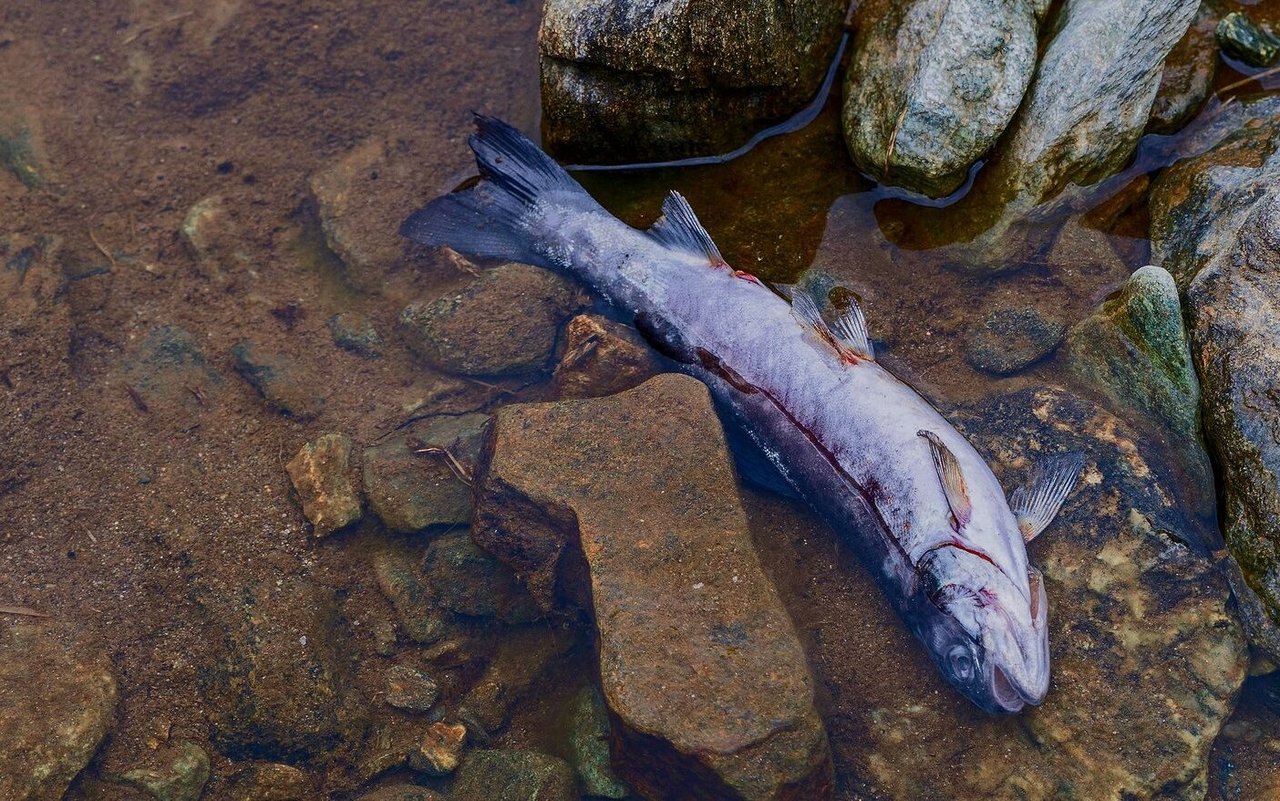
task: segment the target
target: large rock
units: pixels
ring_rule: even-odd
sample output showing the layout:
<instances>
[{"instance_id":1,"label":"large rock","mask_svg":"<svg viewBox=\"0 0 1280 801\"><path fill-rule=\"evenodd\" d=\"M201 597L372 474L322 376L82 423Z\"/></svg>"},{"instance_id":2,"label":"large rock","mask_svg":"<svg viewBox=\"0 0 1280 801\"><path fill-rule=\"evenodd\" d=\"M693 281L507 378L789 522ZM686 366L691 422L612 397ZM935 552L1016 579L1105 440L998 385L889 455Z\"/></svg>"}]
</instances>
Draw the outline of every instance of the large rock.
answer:
<instances>
[{"instance_id":1,"label":"large rock","mask_svg":"<svg viewBox=\"0 0 1280 801\"><path fill-rule=\"evenodd\" d=\"M877 0L858 9L862 19L845 85L844 130L852 157L860 169L874 178L935 197L950 194L964 183L969 167L990 149L1013 117L1031 79L1037 56L1037 11L1028 0L1006 2L987 0Z\"/></svg>"},{"instance_id":2,"label":"large rock","mask_svg":"<svg viewBox=\"0 0 1280 801\"><path fill-rule=\"evenodd\" d=\"M55 801L62 798L69 784L91 759L113 723L118 694L116 681L109 669L108 656L73 640L61 626L6 621L0 628L0 730L0 798L16 801Z\"/></svg>"},{"instance_id":3,"label":"large rock","mask_svg":"<svg viewBox=\"0 0 1280 801\"><path fill-rule=\"evenodd\" d=\"M429 302L410 305L401 314L400 325L407 343L413 352L434 368L463 375L504 376L535 374L548 366L562 321L581 306L574 284L549 271L526 265L511 263L488 270L462 289Z\"/></svg>"},{"instance_id":4,"label":"large rock","mask_svg":"<svg viewBox=\"0 0 1280 801\"><path fill-rule=\"evenodd\" d=\"M1154 185L1152 199L1153 252L1187 289L1192 351L1200 376L1205 437L1220 469L1224 537L1237 566L1229 570L1252 642L1274 658L1280 658L1280 478L1280 437L1275 424L1280 415L1276 376L1280 374L1280 334L1273 323L1280 312L1280 194L1274 189L1280 172L1280 138L1276 122L1280 104L1273 100L1255 104L1249 111L1264 114L1209 152L1166 170Z\"/></svg>"},{"instance_id":5,"label":"large rock","mask_svg":"<svg viewBox=\"0 0 1280 801\"><path fill-rule=\"evenodd\" d=\"M544 141L555 154L572 161L643 160L724 152L743 144L757 130L802 108L815 93L834 54L847 4L842 0L803 0L745 5L726 0L553 0L545 5L540 33Z\"/></svg>"},{"instance_id":6,"label":"large rock","mask_svg":"<svg viewBox=\"0 0 1280 801\"><path fill-rule=\"evenodd\" d=\"M201 672L201 690L214 744L223 753L235 759L270 759L289 763L324 762L338 749L359 744L367 714L356 700L347 694L347 667L332 594L305 580L292 577L252 584L233 597L222 597L202 590L196 596L211 637L223 646L220 655Z\"/></svg>"},{"instance_id":7,"label":"large rock","mask_svg":"<svg viewBox=\"0 0 1280 801\"><path fill-rule=\"evenodd\" d=\"M1044 704L1017 716L993 717L982 712L948 686L845 546L798 509L775 499L751 499L752 525L796 620L804 621L812 661L830 700L827 713L841 778L859 791L857 797L914 801L925 799L1097 799L1203 799L1207 757L1244 677L1247 654L1239 624L1233 619L1226 585L1199 542L1211 529L1189 515L1176 486L1169 451L1095 404L1055 389L1020 391L957 410L949 416L988 459L1007 488L1023 483L1033 460L1048 452L1082 450L1086 463L1082 479L1052 526L1029 546L1030 561L1044 572L1050 608L1051 686Z\"/></svg>"},{"instance_id":8,"label":"large rock","mask_svg":"<svg viewBox=\"0 0 1280 801\"><path fill-rule=\"evenodd\" d=\"M1174 446L1187 473L1188 505L1196 514L1207 519L1215 515L1216 507L1212 470L1200 436L1200 386L1191 358L1177 287L1171 275L1162 268L1149 265L1136 270L1122 289L1072 330L1068 343L1069 365L1073 371L1108 394L1123 408L1139 408L1161 425Z\"/></svg>"},{"instance_id":9,"label":"large rock","mask_svg":"<svg viewBox=\"0 0 1280 801\"><path fill-rule=\"evenodd\" d=\"M487 447L490 458L479 479L475 538L526 577L536 598L549 609L568 602L589 603L596 621L602 686L615 725L616 752L623 774L643 795L665 797L665 787L690 786L689 793L731 799L818 799L830 796L830 760L825 732L813 706L813 685L795 632L757 558L740 503L724 436L704 386L690 377L666 375L610 398L505 407L498 412Z\"/></svg>"}]
</instances>

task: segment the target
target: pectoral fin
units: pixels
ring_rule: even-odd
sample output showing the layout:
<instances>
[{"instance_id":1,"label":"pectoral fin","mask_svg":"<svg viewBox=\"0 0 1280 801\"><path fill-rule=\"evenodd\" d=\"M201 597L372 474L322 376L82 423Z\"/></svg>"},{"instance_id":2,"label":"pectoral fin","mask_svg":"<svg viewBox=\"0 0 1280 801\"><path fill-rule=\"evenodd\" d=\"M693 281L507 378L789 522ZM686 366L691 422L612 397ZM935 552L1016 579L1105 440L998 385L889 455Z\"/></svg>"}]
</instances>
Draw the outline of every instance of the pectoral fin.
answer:
<instances>
[{"instance_id":1,"label":"pectoral fin","mask_svg":"<svg viewBox=\"0 0 1280 801\"><path fill-rule=\"evenodd\" d=\"M935 467L944 491L949 506L959 528L963 528L972 517L972 504L967 491L967 484L962 472L960 464L956 457L937 435L930 431L920 430L917 435L926 439L930 444Z\"/></svg>"},{"instance_id":2,"label":"pectoral fin","mask_svg":"<svg viewBox=\"0 0 1280 801\"><path fill-rule=\"evenodd\" d=\"M1014 513L1025 540L1029 542L1046 529L1078 481L1084 462L1083 456L1079 453L1067 453L1045 459L1035 469L1033 479L1029 486L1016 488L1010 496L1010 508Z\"/></svg>"}]
</instances>

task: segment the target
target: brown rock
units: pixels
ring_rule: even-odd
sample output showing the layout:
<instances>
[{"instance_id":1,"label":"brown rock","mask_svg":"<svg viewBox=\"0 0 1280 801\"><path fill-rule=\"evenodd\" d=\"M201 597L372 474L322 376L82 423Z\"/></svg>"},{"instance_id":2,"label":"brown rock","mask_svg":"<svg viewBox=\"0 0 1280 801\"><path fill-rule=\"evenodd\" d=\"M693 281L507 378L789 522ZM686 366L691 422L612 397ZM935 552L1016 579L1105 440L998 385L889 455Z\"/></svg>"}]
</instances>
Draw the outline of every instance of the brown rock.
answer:
<instances>
[{"instance_id":1,"label":"brown rock","mask_svg":"<svg viewBox=\"0 0 1280 801\"><path fill-rule=\"evenodd\" d=\"M295 767L280 763L257 762L251 763L236 771L229 780L226 795L232 801L305 801L315 795L307 774Z\"/></svg>"},{"instance_id":2,"label":"brown rock","mask_svg":"<svg viewBox=\"0 0 1280 801\"><path fill-rule=\"evenodd\" d=\"M1147 128L1148 132L1166 134L1175 132L1190 120L1203 104L1213 84L1219 57L1219 49L1215 33L1218 21L1216 13L1208 2L1201 2L1195 20L1166 58Z\"/></svg>"},{"instance_id":3,"label":"brown rock","mask_svg":"<svg viewBox=\"0 0 1280 801\"><path fill-rule=\"evenodd\" d=\"M418 747L408 754L408 763L415 769L430 775L441 776L454 772L460 763L467 736L467 729L463 724L438 721L429 726Z\"/></svg>"},{"instance_id":4,"label":"brown rock","mask_svg":"<svg viewBox=\"0 0 1280 801\"><path fill-rule=\"evenodd\" d=\"M662 370L653 352L633 329L599 316L583 314L575 317L566 325L563 350L553 376L553 383L559 396L565 398L587 398L614 394L633 388Z\"/></svg>"},{"instance_id":5,"label":"brown rock","mask_svg":"<svg viewBox=\"0 0 1280 801\"><path fill-rule=\"evenodd\" d=\"M572 646L574 639L568 630L534 626L511 631L503 636L481 679L470 689L459 707L458 716L476 732L482 741L504 729L508 724L512 710L537 680L563 654Z\"/></svg>"},{"instance_id":6,"label":"brown rock","mask_svg":"<svg viewBox=\"0 0 1280 801\"><path fill-rule=\"evenodd\" d=\"M358 477L351 464L352 440L344 434L325 434L303 446L286 467L294 487L302 502L304 514L311 523L316 537L323 537L359 519L361 515L361 501Z\"/></svg>"},{"instance_id":7,"label":"brown rock","mask_svg":"<svg viewBox=\"0 0 1280 801\"><path fill-rule=\"evenodd\" d=\"M707 797L741 799L822 799L831 793L831 763L825 732L813 706L813 686L799 641L774 588L761 570L743 512L725 439L705 386L689 377L662 375L631 391L603 399L509 406L499 411L486 448L491 458L480 476L475 538L528 577L537 599L549 607L563 601L558 585L576 600L589 596L597 625L602 688L615 721L617 754L624 777L643 794L663 798L668 787L684 786Z\"/></svg>"},{"instance_id":8,"label":"brown rock","mask_svg":"<svg viewBox=\"0 0 1280 801\"><path fill-rule=\"evenodd\" d=\"M421 420L403 433L373 447L366 448L363 457L363 481L371 510L380 517L390 531L403 533L415 532L432 526L466 524L471 520L471 491L466 482L478 451L487 416L480 414L444 415Z\"/></svg>"}]
</instances>

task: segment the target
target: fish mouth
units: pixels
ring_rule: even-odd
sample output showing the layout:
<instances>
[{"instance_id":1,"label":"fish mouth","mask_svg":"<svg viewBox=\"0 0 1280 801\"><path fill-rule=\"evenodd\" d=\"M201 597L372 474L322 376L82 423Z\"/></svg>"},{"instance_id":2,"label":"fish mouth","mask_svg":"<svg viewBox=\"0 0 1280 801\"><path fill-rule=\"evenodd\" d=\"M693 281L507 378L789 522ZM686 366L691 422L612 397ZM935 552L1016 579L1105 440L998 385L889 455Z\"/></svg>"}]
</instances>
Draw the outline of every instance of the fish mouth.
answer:
<instances>
[{"instance_id":1,"label":"fish mouth","mask_svg":"<svg viewBox=\"0 0 1280 801\"><path fill-rule=\"evenodd\" d=\"M1038 703L1035 699L1027 697L1008 677L1004 670L998 666L993 667L991 684L993 699L1002 711L1011 713L1020 711L1028 703Z\"/></svg>"}]
</instances>

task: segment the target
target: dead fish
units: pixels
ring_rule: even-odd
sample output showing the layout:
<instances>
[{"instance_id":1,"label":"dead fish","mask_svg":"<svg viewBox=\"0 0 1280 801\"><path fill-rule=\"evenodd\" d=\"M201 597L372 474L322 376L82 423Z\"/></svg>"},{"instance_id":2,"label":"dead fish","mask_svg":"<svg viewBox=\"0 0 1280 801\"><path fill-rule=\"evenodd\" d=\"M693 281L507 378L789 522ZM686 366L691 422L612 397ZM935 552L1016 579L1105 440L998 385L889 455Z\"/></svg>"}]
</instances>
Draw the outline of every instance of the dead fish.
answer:
<instances>
[{"instance_id":1,"label":"dead fish","mask_svg":"<svg viewBox=\"0 0 1280 801\"><path fill-rule=\"evenodd\" d=\"M638 329L660 350L708 385L728 420L751 437L785 480L853 544L904 621L924 645L944 677L975 704L993 713L1011 713L1043 701L1049 686L1048 607L1042 574L1029 564L1024 543L1045 529L1075 484L1083 461L1071 454L1045 465L1039 483L1008 498L978 452L925 400L876 361L863 314L855 303L829 323L813 297L795 290L788 301L753 276L728 265L684 198L675 192L664 201L662 217L647 231L631 228L604 210L570 175L517 130L493 118L477 117L477 132L469 140L483 179L470 188L440 197L406 219L400 233L420 243L446 246L470 255L508 259L564 271L586 283L616 308L633 316Z\"/></svg>"}]
</instances>

